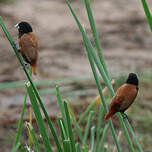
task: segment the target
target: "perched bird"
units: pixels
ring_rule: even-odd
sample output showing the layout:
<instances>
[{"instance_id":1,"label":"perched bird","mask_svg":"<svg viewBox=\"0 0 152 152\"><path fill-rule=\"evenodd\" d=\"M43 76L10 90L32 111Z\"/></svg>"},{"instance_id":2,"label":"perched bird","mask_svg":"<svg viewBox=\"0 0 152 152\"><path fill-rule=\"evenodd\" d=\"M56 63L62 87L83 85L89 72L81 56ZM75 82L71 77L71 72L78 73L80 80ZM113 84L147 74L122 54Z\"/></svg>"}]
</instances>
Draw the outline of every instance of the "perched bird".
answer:
<instances>
[{"instance_id":1,"label":"perched bird","mask_svg":"<svg viewBox=\"0 0 152 152\"><path fill-rule=\"evenodd\" d=\"M18 37L19 41L19 51L26 62L29 63L32 67L34 75L36 75L37 60L38 56L38 41L36 36L33 32L33 30L31 26L28 22L21 22L15 25L17 26L14 27L18 28L19 33Z\"/></svg>"},{"instance_id":2,"label":"perched bird","mask_svg":"<svg viewBox=\"0 0 152 152\"><path fill-rule=\"evenodd\" d=\"M105 116L105 120L109 119L109 118L117 112L120 112L124 114L125 116L124 112L125 110L129 108L129 107L134 101L137 95L138 91L138 79L136 74L132 73L130 73L127 80L125 84L124 84L117 90L115 95L112 100L111 104L109 106L109 111Z\"/></svg>"}]
</instances>

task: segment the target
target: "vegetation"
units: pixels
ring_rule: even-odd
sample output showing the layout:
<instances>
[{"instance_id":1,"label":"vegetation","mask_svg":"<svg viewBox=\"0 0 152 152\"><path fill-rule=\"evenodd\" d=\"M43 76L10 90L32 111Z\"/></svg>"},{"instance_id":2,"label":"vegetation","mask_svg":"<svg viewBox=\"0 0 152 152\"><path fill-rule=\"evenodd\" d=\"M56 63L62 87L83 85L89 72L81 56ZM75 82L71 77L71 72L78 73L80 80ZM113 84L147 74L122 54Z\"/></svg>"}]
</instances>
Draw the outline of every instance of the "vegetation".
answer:
<instances>
[{"instance_id":1,"label":"vegetation","mask_svg":"<svg viewBox=\"0 0 152 152\"><path fill-rule=\"evenodd\" d=\"M70 151L75 152L87 152L112 151L116 148L118 152L124 150L128 151L129 150L133 152L137 150L141 152L143 151L142 147L139 142L139 138L137 138L128 119L123 119L120 113L117 114L120 122L119 126L121 126L125 138L120 137L121 131L117 135L117 130L115 129L113 121L109 118L108 123L103 123L103 116L104 112L108 112L106 97L103 91L100 81L101 76L112 98L114 95L114 91L108 71L106 65L100 43L97 30L95 24L89 0L84 0L89 19L92 32L96 48L94 48L78 18L71 6L68 0L65 1L70 10L79 28L82 35L87 54L93 74L100 96L91 103L83 114L77 120L76 116L67 101L62 101L59 88L60 87L56 86L56 94L61 114L56 125L59 131L58 133L57 130L49 116L44 105L39 92L32 78L32 71L28 72L27 68L25 67L24 62L20 54L16 45L12 39L8 31L3 22L2 18L0 18L0 24L14 51L26 75L28 80L25 84L27 91L25 95L23 109L22 107L21 117L19 121L18 128L16 136L12 150L12 152L19 151L31 151L33 150L38 152L43 150L47 152L55 151L62 152L66 152ZM23 145L20 141L21 133L23 125L24 112L25 112L27 96L29 96L36 121L38 128L38 132L37 134L32 125L32 118L30 114L30 121L26 123L28 130L29 138L29 142L27 146ZM142 2L150 27L152 27L151 15L145 0L142 0ZM109 133L112 140L112 137L115 144L115 146L112 144L106 144L105 139L109 137ZM87 118L86 127L82 127L81 123ZM126 141L128 145L126 149L120 145ZM98 113L93 111L96 105L100 105L98 109ZM53 144L50 141L50 131L53 138ZM138 119L140 121L145 121L145 119L139 119L137 115L134 119ZM46 119L47 123L46 124L42 116L42 112ZM133 122L134 128L138 126ZM111 131L111 135L108 131L109 127ZM99 99L101 99L101 104L98 103ZM95 117L97 118L95 124L94 121ZM146 124L150 121L148 119L147 122L142 124ZM22 86L21 82L18 86ZM9 88L12 84L11 85L7 84ZM56 146L51 146L54 144Z\"/></svg>"}]
</instances>

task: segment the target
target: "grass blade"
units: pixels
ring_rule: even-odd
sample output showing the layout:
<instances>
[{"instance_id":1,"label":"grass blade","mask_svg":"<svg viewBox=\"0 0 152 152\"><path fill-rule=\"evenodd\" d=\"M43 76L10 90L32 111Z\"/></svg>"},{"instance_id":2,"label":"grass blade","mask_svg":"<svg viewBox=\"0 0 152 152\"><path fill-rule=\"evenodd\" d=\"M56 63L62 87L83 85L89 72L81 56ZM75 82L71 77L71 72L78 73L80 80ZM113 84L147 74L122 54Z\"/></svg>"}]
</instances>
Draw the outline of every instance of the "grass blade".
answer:
<instances>
[{"instance_id":1,"label":"grass blade","mask_svg":"<svg viewBox=\"0 0 152 152\"><path fill-rule=\"evenodd\" d=\"M64 152L71 152L71 145L70 140L64 140L63 143Z\"/></svg>"},{"instance_id":2,"label":"grass blade","mask_svg":"<svg viewBox=\"0 0 152 152\"><path fill-rule=\"evenodd\" d=\"M139 152L143 152L143 150L140 144L139 145L138 139L137 139L135 134L128 120L129 119L125 119L125 123L126 123L128 128L132 135L133 139L133 140L137 146L139 151Z\"/></svg>"},{"instance_id":3,"label":"grass blade","mask_svg":"<svg viewBox=\"0 0 152 152\"><path fill-rule=\"evenodd\" d=\"M86 129L85 127L85 132L82 144L84 146L86 146L86 143L89 131L92 119L93 113L93 111L90 111L87 122Z\"/></svg>"},{"instance_id":4,"label":"grass blade","mask_svg":"<svg viewBox=\"0 0 152 152\"><path fill-rule=\"evenodd\" d=\"M100 84L100 80L97 74L94 64L93 60L90 54L88 52L88 56L89 60L93 73L95 79L99 92L102 103L104 107L105 112L108 112L108 108L106 104L104 96L102 92L102 88ZM117 148L118 152L120 152L120 148L117 138L116 133L114 127L112 123L112 120L110 119L109 118L108 122L110 126L112 134L113 137Z\"/></svg>"},{"instance_id":5,"label":"grass blade","mask_svg":"<svg viewBox=\"0 0 152 152\"><path fill-rule=\"evenodd\" d=\"M146 0L141 0L145 13L146 17L147 17L147 21L148 21L151 32L152 32L152 17L149 9L147 4Z\"/></svg>"},{"instance_id":6,"label":"grass blade","mask_svg":"<svg viewBox=\"0 0 152 152\"><path fill-rule=\"evenodd\" d=\"M90 111L96 106L96 101L95 101L91 102L91 103L87 108L85 111L80 117L78 121L78 125L79 124L84 121L84 120L87 116Z\"/></svg>"},{"instance_id":7,"label":"grass blade","mask_svg":"<svg viewBox=\"0 0 152 152\"><path fill-rule=\"evenodd\" d=\"M60 118L58 118L58 122L59 126L62 139L62 143L65 139L66 141L68 138L66 134L64 125L63 124L63 120Z\"/></svg>"},{"instance_id":8,"label":"grass blade","mask_svg":"<svg viewBox=\"0 0 152 152\"><path fill-rule=\"evenodd\" d=\"M94 148L95 135L95 126L94 126L92 127L91 128L91 147L90 148L91 152L93 152Z\"/></svg>"},{"instance_id":9,"label":"grass blade","mask_svg":"<svg viewBox=\"0 0 152 152\"><path fill-rule=\"evenodd\" d=\"M122 138L121 139L122 135L122 131L120 130L118 134L118 138L117 136L119 142L120 142ZM117 150L116 151L116 146L114 146L112 152L116 152Z\"/></svg>"},{"instance_id":10,"label":"grass blade","mask_svg":"<svg viewBox=\"0 0 152 152\"><path fill-rule=\"evenodd\" d=\"M99 144L100 137L101 133L101 129L102 125L101 126L102 123L103 113L104 115L103 111L104 113L103 107L100 103L100 107L98 115L97 128L96 133L97 131L96 140L96 152L97 152L97 151Z\"/></svg>"},{"instance_id":11,"label":"grass blade","mask_svg":"<svg viewBox=\"0 0 152 152\"><path fill-rule=\"evenodd\" d=\"M16 146L20 139L22 129L23 125L24 118L24 114L26 106L27 98L28 95L27 90L24 97L24 101L21 114L21 117L18 124L17 132L15 140L13 147L14 148ZM30 67L30 74L32 77L32 67Z\"/></svg>"},{"instance_id":12,"label":"grass blade","mask_svg":"<svg viewBox=\"0 0 152 152\"><path fill-rule=\"evenodd\" d=\"M92 32L94 40L98 53L99 58L102 65L106 74L108 77L109 79L109 77L106 64L105 65L104 55L101 47L98 33L96 27L94 19L91 8L90 7L90 0L84 0L86 9L87 11L88 16Z\"/></svg>"},{"instance_id":13,"label":"grass blade","mask_svg":"<svg viewBox=\"0 0 152 152\"><path fill-rule=\"evenodd\" d=\"M36 118L39 130L42 137L46 152L52 152L51 144L50 144L48 135L47 134L43 119L38 105L35 95L31 86L29 82L27 83L26 84L27 90L29 95L32 107Z\"/></svg>"},{"instance_id":14,"label":"grass blade","mask_svg":"<svg viewBox=\"0 0 152 152\"><path fill-rule=\"evenodd\" d=\"M89 152L88 146L86 145L82 147L82 152Z\"/></svg>"},{"instance_id":15,"label":"grass blade","mask_svg":"<svg viewBox=\"0 0 152 152\"><path fill-rule=\"evenodd\" d=\"M127 129L123 120L122 116L120 116L120 122L123 129L125 135L128 143L131 150L131 152L135 152L133 145L128 133Z\"/></svg>"},{"instance_id":16,"label":"grass blade","mask_svg":"<svg viewBox=\"0 0 152 152\"><path fill-rule=\"evenodd\" d=\"M114 95L114 91L110 82L109 84L109 80L110 81L106 75L106 74L102 65L100 62L100 60L98 56L97 56L93 47L88 37L81 24L80 23L80 22L77 17L68 0L65 0L75 20L82 34L85 45L87 45L87 48L89 48L85 50L89 53L90 51L90 53L94 59L95 62L101 75L102 75L102 77L106 85L110 91L110 94L112 91Z\"/></svg>"},{"instance_id":17,"label":"grass blade","mask_svg":"<svg viewBox=\"0 0 152 152\"><path fill-rule=\"evenodd\" d=\"M75 142L74 137L72 130L72 125L71 124L70 117L68 109L68 106L66 102L64 102L64 107L66 116L66 120L68 125L68 128L69 136L71 143L72 152L76 152Z\"/></svg>"},{"instance_id":18,"label":"grass blade","mask_svg":"<svg viewBox=\"0 0 152 152\"><path fill-rule=\"evenodd\" d=\"M98 148L97 147L97 152L100 152L104 150L104 144L107 132L108 132L109 124L106 124L104 128L102 136L101 141Z\"/></svg>"},{"instance_id":19,"label":"grass blade","mask_svg":"<svg viewBox=\"0 0 152 152\"><path fill-rule=\"evenodd\" d=\"M76 145L76 152L81 152L80 144L78 142Z\"/></svg>"},{"instance_id":20,"label":"grass blade","mask_svg":"<svg viewBox=\"0 0 152 152\"><path fill-rule=\"evenodd\" d=\"M18 148L19 150L20 145L19 141L13 148L11 151L12 152L17 152Z\"/></svg>"},{"instance_id":21,"label":"grass blade","mask_svg":"<svg viewBox=\"0 0 152 152\"><path fill-rule=\"evenodd\" d=\"M74 129L79 137L79 138L81 142L83 141L82 132L80 127L76 121L75 116L70 107L71 106L68 107L71 118L74 125Z\"/></svg>"},{"instance_id":22,"label":"grass blade","mask_svg":"<svg viewBox=\"0 0 152 152\"><path fill-rule=\"evenodd\" d=\"M68 128L67 124L66 117L63 104L60 94L59 88L60 87L56 86L56 95L58 103L62 116L64 125L65 125L65 129L67 136L68 134L67 128Z\"/></svg>"},{"instance_id":23,"label":"grass blade","mask_svg":"<svg viewBox=\"0 0 152 152\"><path fill-rule=\"evenodd\" d=\"M36 135L32 126L30 123L26 123L26 124L29 129L32 136L32 137L36 151L37 152L41 152L40 146L36 137Z\"/></svg>"}]
</instances>

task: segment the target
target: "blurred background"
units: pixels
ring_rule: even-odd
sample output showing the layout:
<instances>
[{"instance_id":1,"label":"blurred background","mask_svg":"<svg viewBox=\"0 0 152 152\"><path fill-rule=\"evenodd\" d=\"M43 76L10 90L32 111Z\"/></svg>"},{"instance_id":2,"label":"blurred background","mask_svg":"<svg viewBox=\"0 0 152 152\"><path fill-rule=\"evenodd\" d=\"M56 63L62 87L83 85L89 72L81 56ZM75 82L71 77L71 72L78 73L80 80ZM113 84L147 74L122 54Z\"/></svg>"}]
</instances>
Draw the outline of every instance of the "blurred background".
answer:
<instances>
[{"instance_id":1,"label":"blurred background","mask_svg":"<svg viewBox=\"0 0 152 152\"><path fill-rule=\"evenodd\" d=\"M55 94L55 85L58 84L61 86L61 91L65 99L73 103L85 104L94 99L98 93L92 74L91 70L85 50L80 32L71 14L64 1L65 0L28 0L24 1L14 0L0 0L0 16L2 16L7 27L15 42L18 42L18 30L13 26L22 21L30 22L39 40L39 54L37 76L33 78L39 84L38 87L41 91L42 97L49 111L50 115L58 115L58 110ZM152 62L152 34L150 31L140 0L109 0L95 0L91 2L97 28L98 29L102 47L110 76L116 80L115 87L116 88L125 81L125 77L130 72L134 72L138 73L140 80L140 91L134 105L127 112L142 145L147 150L152 150L152 138L151 140L152 132L151 125L152 121L151 116L152 112L151 110L152 106L151 102L152 96L152 72L151 68ZM0 125L0 146L5 152L10 151L12 144L11 142L15 136L16 122L20 116L25 90L23 80L26 80L25 75L11 47L2 30L0 28ZM87 32L91 40L93 41L85 8L82 0L71 0L71 4L79 17ZM8 90L7 86L8 82L13 85ZM151 9L152 9L152 1L148 2ZM11 82L18 82L14 84ZM12 135L10 138L10 132Z\"/></svg>"}]
</instances>

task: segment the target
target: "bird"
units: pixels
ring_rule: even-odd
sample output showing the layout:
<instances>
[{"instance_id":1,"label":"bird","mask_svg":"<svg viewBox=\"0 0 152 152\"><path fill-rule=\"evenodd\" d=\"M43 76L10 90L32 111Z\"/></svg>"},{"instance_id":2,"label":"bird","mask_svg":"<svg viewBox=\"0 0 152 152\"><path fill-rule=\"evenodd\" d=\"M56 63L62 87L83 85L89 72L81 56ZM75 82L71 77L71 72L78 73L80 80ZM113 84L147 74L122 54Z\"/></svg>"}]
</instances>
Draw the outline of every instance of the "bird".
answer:
<instances>
[{"instance_id":1,"label":"bird","mask_svg":"<svg viewBox=\"0 0 152 152\"><path fill-rule=\"evenodd\" d=\"M119 87L115 94L115 95L112 100L109 106L109 111L105 116L105 120L107 120L116 113L119 112L121 112L124 117L124 118L128 116L123 112L129 108L134 101L138 93L138 87L139 81L136 74L134 73L129 73L129 75L126 81L123 85Z\"/></svg>"},{"instance_id":2,"label":"bird","mask_svg":"<svg viewBox=\"0 0 152 152\"><path fill-rule=\"evenodd\" d=\"M32 69L35 76L37 74L36 70L37 66L38 52L38 40L36 35L35 35L31 26L28 22L23 21L19 23L14 26L18 29L19 34L18 35L18 39L19 47L18 51L20 52L22 56L25 61L26 62L32 66Z\"/></svg>"}]
</instances>

